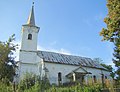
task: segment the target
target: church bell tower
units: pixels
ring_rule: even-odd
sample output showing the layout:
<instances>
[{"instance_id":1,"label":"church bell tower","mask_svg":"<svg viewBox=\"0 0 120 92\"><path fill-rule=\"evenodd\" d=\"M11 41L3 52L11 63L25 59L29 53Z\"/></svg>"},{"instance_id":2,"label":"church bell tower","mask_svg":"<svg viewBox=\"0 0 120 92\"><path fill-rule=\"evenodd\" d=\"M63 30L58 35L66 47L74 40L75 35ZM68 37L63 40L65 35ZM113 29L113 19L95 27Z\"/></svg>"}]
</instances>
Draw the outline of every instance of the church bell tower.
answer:
<instances>
[{"instance_id":1,"label":"church bell tower","mask_svg":"<svg viewBox=\"0 0 120 92\"><path fill-rule=\"evenodd\" d=\"M35 61L35 59L37 55L36 56L37 48L37 43L38 33L40 28L35 25L34 9L34 4L33 2L32 8L30 12L30 14L28 18L28 20L26 24L22 26L22 33L21 46L19 56L19 61L22 63L34 63Z\"/></svg>"},{"instance_id":2,"label":"church bell tower","mask_svg":"<svg viewBox=\"0 0 120 92\"><path fill-rule=\"evenodd\" d=\"M27 24L23 25L22 28L22 37L21 46L21 50L28 51L37 51L37 40L39 29L40 28L35 25L34 9L34 4L33 2L32 8L30 14L28 18Z\"/></svg>"}]
</instances>

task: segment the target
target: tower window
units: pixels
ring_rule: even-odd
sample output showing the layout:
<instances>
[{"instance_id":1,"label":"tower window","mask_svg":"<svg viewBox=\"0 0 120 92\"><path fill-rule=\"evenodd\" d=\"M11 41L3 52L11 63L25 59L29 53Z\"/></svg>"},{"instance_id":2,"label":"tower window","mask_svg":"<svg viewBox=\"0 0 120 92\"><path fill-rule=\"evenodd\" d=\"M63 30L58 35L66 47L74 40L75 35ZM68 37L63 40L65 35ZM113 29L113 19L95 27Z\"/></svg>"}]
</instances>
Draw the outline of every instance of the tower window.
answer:
<instances>
[{"instance_id":1,"label":"tower window","mask_svg":"<svg viewBox=\"0 0 120 92\"><path fill-rule=\"evenodd\" d=\"M32 40L32 34L28 34L28 40Z\"/></svg>"}]
</instances>

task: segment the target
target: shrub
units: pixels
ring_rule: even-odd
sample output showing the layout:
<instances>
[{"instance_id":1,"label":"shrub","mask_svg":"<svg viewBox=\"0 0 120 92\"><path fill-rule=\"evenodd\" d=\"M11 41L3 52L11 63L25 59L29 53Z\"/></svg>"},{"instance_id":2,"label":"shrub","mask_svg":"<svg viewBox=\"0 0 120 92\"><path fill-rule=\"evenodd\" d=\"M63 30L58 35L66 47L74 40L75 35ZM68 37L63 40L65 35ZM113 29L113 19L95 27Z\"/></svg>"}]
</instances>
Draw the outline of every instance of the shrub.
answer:
<instances>
[{"instance_id":1,"label":"shrub","mask_svg":"<svg viewBox=\"0 0 120 92\"><path fill-rule=\"evenodd\" d=\"M9 86L6 84L2 82L0 82L0 92L13 92L12 87L12 85L9 85Z\"/></svg>"},{"instance_id":2,"label":"shrub","mask_svg":"<svg viewBox=\"0 0 120 92\"><path fill-rule=\"evenodd\" d=\"M18 90L21 91L25 91L23 90L28 89L35 85L35 82L38 81L39 78L37 78L39 77L31 73L27 73L24 75L24 79L21 80L18 86Z\"/></svg>"},{"instance_id":3,"label":"shrub","mask_svg":"<svg viewBox=\"0 0 120 92\"><path fill-rule=\"evenodd\" d=\"M50 86L48 79L45 78L44 80L40 80L40 77L35 75L35 74L30 73L26 73L23 80L22 79L18 85L18 92L38 92L40 90L48 89Z\"/></svg>"}]
</instances>

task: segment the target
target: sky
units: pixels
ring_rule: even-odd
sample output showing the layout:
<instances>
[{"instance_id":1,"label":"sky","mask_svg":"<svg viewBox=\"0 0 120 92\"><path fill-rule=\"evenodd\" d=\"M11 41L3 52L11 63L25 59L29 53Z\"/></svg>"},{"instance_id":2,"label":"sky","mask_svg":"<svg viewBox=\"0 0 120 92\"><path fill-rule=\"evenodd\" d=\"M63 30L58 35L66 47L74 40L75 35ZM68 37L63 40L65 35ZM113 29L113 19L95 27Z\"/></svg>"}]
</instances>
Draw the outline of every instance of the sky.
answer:
<instances>
[{"instance_id":1,"label":"sky","mask_svg":"<svg viewBox=\"0 0 120 92\"><path fill-rule=\"evenodd\" d=\"M35 19L36 25L41 28L40 29L38 36L38 49L41 50L56 52L72 55L74 55L92 58L92 59L97 58L101 58L105 64L113 65L112 60L113 46L110 42L102 41L101 42L102 38L99 34L103 27L107 27L103 20L104 20L108 13L106 5L106 0L5 0L1 0L0 5L0 41L5 41L13 34L15 34L16 39L14 43L18 43L20 46L21 38L21 31L22 25L26 24L32 6L32 2L35 1L34 8ZM18 60L18 51L16 54Z\"/></svg>"}]
</instances>

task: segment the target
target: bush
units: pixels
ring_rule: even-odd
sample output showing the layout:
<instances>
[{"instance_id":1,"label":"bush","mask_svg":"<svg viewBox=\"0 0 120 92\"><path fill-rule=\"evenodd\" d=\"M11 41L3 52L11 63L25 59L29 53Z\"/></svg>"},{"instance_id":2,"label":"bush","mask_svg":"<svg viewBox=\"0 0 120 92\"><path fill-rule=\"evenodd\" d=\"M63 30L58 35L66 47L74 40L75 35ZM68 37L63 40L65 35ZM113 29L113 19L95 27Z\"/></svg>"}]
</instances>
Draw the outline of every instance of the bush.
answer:
<instances>
[{"instance_id":1,"label":"bush","mask_svg":"<svg viewBox=\"0 0 120 92\"><path fill-rule=\"evenodd\" d=\"M13 92L12 87L12 85L9 85L9 86L6 84L2 82L0 82L0 92Z\"/></svg>"},{"instance_id":2,"label":"bush","mask_svg":"<svg viewBox=\"0 0 120 92\"><path fill-rule=\"evenodd\" d=\"M45 78L45 79L41 81L39 76L37 76L31 73L26 73L23 80L22 79L18 85L18 92L38 92L40 90L48 89L50 86L48 79Z\"/></svg>"},{"instance_id":3,"label":"bush","mask_svg":"<svg viewBox=\"0 0 120 92\"><path fill-rule=\"evenodd\" d=\"M28 89L35 85L36 81L38 81L39 78L35 75L31 73L27 73L24 75L24 79L22 79L18 85L18 90L23 92L25 89Z\"/></svg>"}]
</instances>

